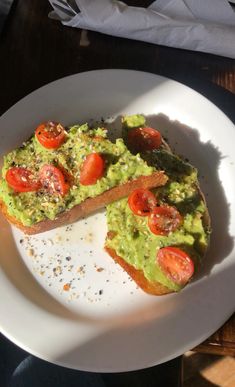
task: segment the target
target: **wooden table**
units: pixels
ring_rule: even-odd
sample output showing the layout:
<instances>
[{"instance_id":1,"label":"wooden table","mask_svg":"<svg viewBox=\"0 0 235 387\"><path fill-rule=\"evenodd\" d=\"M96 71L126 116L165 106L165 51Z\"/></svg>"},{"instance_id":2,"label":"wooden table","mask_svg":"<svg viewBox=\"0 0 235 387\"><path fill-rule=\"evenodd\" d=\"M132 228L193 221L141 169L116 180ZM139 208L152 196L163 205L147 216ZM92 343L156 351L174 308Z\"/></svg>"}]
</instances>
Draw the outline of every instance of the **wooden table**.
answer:
<instances>
[{"instance_id":1,"label":"wooden table","mask_svg":"<svg viewBox=\"0 0 235 387\"><path fill-rule=\"evenodd\" d=\"M15 0L0 39L0 83L1 87L0 100L0 114L4 113L10 106L29 93L41 86L59 78L72 74L89 70L108 68L119 68L140 70L159 74L179 81L195 89L213 102L235 122L235 65L234 60L212 55L181 50L108 36L93 32L88 32L84 40L84 34L81 30L64 27L58 22L50 20L47 16L51 9L47 0ZM210 353L235 355L235 314L218 332L204 342L194 350ZM152 1L139 1L125 1L130 5L148 5Z\"/></svg>"}]
</instances>

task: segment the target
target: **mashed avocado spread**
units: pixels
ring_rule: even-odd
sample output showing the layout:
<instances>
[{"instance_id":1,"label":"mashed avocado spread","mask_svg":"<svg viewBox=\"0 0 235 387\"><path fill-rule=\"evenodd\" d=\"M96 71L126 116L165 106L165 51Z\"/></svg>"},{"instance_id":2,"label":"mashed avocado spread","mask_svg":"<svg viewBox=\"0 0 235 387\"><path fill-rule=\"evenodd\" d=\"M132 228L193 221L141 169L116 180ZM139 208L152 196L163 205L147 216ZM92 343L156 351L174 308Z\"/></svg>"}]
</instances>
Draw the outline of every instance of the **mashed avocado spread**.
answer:
<instances>
[{"instance_id":1,"label":"mashed avocado spread","mask_svg":"<svg viewBox=\"0 0 235 387\"><path fill-rule=\"evenodd\" d=\"M183 217L183 223L178 229L166 236L156 235L151 232L147 224L147 217L136 216L130 209L126 198L115 202L107 206L107 211L108 235L112 235L112 238L107 237L106 243L107 247L114 249L119 256L137 269L143 270L146 278L151 282L157 281L174 291L179 291L182 287L171 280L162 272L156 261L156 254L160 248L168 246L176 246L187 252L193 260L196 269L208 245L209 232L205 227L203 219L205 215L206 209L204 202L198 190L197 172L195 168L178 157L166 151L163 147L155 151L147 152L141 156L157 169L164 170L169 179L166 185L152 190L156 195L158 205L167 204L171 206L175 206ZM138 116L134 116L134 124L130 117L124 119L125 131L130 127L134 127L138 126ZM143 118L140 124L143 125Z\"/></svg>"},{"instance_id":2,"label":"mashed avocado spread","mask_svg":"<svg viewBox=\"0 0 235 387\"><path fill-rule=\"evenodd\" d=\"M33 224L48 218L53 220L60 213L75 206L89 197L94 197L113 187L143 175L147 176L152 174L155 168L150 166L138 155L134 156L129 152L122 139L118 139L113 143L107 139L107 135L105 130L101 128L92 129L86 124L71 127L66 134L66 140L57 150L49 150L43 147L34 135L19 148L11 152L4 157L4 162L0 184L0 199L4 202L7 207L8 213L27 226L31 226ZM50 194L44 190L40 190L36 192L28 192L16 193L13 189L9 187L5 179L6 171L12 167L24 167L37 174L42 166L46 164L51 164L63 169L73 178L73 182L68 193L63 197L60 195ZM79 184L80 168L86 156L93 152L98 152L105 160L105 172L103 177L98 180L95 184L86 186Z\"/></svg>"}]
</instances>

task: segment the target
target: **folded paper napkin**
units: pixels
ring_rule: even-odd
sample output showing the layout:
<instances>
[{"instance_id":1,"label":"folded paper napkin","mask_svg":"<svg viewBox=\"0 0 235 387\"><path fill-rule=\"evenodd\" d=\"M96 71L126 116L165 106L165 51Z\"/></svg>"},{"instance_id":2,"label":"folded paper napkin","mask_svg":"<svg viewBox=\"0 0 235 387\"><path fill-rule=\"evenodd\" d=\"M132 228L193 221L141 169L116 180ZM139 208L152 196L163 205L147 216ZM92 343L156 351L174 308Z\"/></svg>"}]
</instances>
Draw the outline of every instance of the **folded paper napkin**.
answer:
<instances>
[{"instance_id":1,"label":"folded paper napkin","mask_svg":"<svg viewBox=\"0 0 235 387\"><path fill-rule=\"evenodd\" d=\"M232 58L235 58L235 12L227 0L158 0L153 2L148 8L129 6L120 1L104 0L73 0L81 11L70 17L61 11L55 6L56 0L49 0L55 11L48 16L53 17L57 15L63 24L67 26L96 31L110 35L148 42L166 46L198 51L219 55Z\"/></svg>"}]
</instances>

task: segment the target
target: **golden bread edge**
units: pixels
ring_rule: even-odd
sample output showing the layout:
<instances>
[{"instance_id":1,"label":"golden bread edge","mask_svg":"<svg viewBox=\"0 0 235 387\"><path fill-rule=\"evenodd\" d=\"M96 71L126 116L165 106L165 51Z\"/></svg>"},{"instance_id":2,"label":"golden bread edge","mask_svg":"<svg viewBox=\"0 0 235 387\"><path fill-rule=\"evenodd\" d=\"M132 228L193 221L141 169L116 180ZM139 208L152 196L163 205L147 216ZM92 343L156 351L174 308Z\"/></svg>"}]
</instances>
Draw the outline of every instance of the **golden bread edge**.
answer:
<instances>
[{"instance_id":1,"label":"golden bread edge","mask_svg":"<svg viewBox=\"0 0 235 387\"><path fill-rule=\"evenodd\" d=\"M150 189L159 186L164 186L169 178L164 173L164 171L157 171L149 176L143 176L123 184L110 189L99 195L93 198L89 198L69 210L65 211L60 214L53 220L47 219L34 224L30 226L25 226L17 219L9 214L7 210L7 206L0 200L0 207L3 214L10 223L20 229L25 233L31 235L41 233L62 226L73 223L79 219L88 215L96 211L117 200L129 195L134 190L138 188L143 188Z\"/></svg>"},{"instance_id":2,"label":"golden bread edge","mask_svg":"<svg viewBox=\"0 0 235 387\"><path fill-rule=\"evenodd\" d=\"M142 270L138 270L131 265L126 262L122 257L118 256L115 250L105 246L105 251L113 258L115 262L119 264L128 274L136 283L139 287L147 293L154 295L162 295L170 293L174 292L173 291L156 281L157 282L152 282L148 281L144 275L144 273Z\"/></svg>"},{"instance_id":3,"label":"golden bread edge","mask_svg":"<svg viewBox=\"0 0 235 387\"><path fill-rule=\"evenodd\" d=\"M150 282L144 275L144 271L135 269L132 265L128 264L123 258L119 256L114 249L112 249L105 245L105 250L130 276L142 290L149 294L156 295L162 295L167 294L175 292L168 288L157 281L155 282ZM205 204L205 212L203 216L203 224L205 228L209 230L211 226L211 222L206 202L205 197L198 183L197 186L198 191L202 199ZM162 143L166 151L173 153L169 145L163 139ZM209 246L209 241L207 247L203 255L204 258ZM106 238L109 238L108 233Z\"/></svg>"}]
</instances>

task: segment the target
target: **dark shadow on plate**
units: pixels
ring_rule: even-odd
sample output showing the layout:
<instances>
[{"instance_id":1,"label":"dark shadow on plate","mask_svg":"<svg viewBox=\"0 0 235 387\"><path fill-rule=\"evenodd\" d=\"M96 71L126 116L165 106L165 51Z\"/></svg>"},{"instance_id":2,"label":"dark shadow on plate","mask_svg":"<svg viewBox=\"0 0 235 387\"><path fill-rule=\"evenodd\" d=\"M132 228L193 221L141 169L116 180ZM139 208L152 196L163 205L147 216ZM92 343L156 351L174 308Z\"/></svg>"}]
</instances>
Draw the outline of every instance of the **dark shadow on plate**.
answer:
<instances>
[{"instance_id":1,"label":"dark shadow on plate","mask_svg":"<svg viewBox=\"0 0 235 387\"><path fill-rule=\"evenodd\" d=\"M230 205L226 197L218 172L221 161L227 155L222 155L220 151L213 145L213 139L205 143L201 141L199 131L195 128L190 127L176 120L173 120L161 113L156 115L146 115L146 124L159 130L167 141L174 152L186 159L194 166L198 169L198 175L201 188L205 196L211 218L212 232L210 240L210 246L203 264L203 270L194 278L208 275L213 267L221 262L227 257L234 247L234 239L229 233L230 213L229 209ZM113 140L120 135L121 121L121 117L119 116L109 123L108 122L109 136Z\"/></svg>"},{"instance_id":2,"label":"dark shadow on plate","mask_svg":"<svg viewBox=\"0 0 235 387\"><path fill-rule=\"evenodd\" d=\"M204 268L199 275L201 277L209 274L213 266L218 264L226 258L233 248L235 242L228 232L229 222L229 205L220 180L218 174L218 169L223 155L215 147L211 141L204 143L200 141L199 133L196 129L185 125L177 121L170 120L166 115L159 114L146 116L147 124L160 130L168 140L171 147L176 153L188 158L191 163L199 169L199 177L202 189L206 196L207 201L212 222L212 229L211 244L204 264ZM3 255L1 259L1 265L4 271L14 285L23 293L26 298L52 313L64 318L92 323L112 322L112 318L98 318L94 319L82 314L73 312L56 300L39 285L19 257L12 235L9 238L9 226L5 225L1 230L6 236L6 251L9 251L9 256L15 257L13 261ZM109 129L112 139L121 135L121 117L119 116L113 120L110 116L110 123L106 125ZM147 305L142 312L147 314L150 320L161 315L160 310L150 313L150 305ZM135 314L140 312L140 308L135 312L133 312L129 315L121 316L118 322L123 321L133 321ZM23 280L17 276L19 272L23 273ZM165 314L165 310L161 311Z\"/></svg>"},{"instance_id":3,"label":"dark shadow on plate","mask_svg":"<svg viewBox=\"0 0 235 387\"><path fill-rule=\"evenodd\" d=\"M168 75L170 78L182 83L182 84L186 85L199 93L216 105L216 106L234 122L235 122L235 108L234 110L235 102L235 94L228 90L216 84L211 82L204 78L200 72L193 74L189 71L182 74L177 74L177 80L174 73ZM221 78L225 77L225 73L224 75L222 71ZM225 70L226 74L228 74L227 68ZM218 71L221 72L221 67ZM212 62L213 60L213 54L212 56Z\"/></svg>"}]
</instances>

